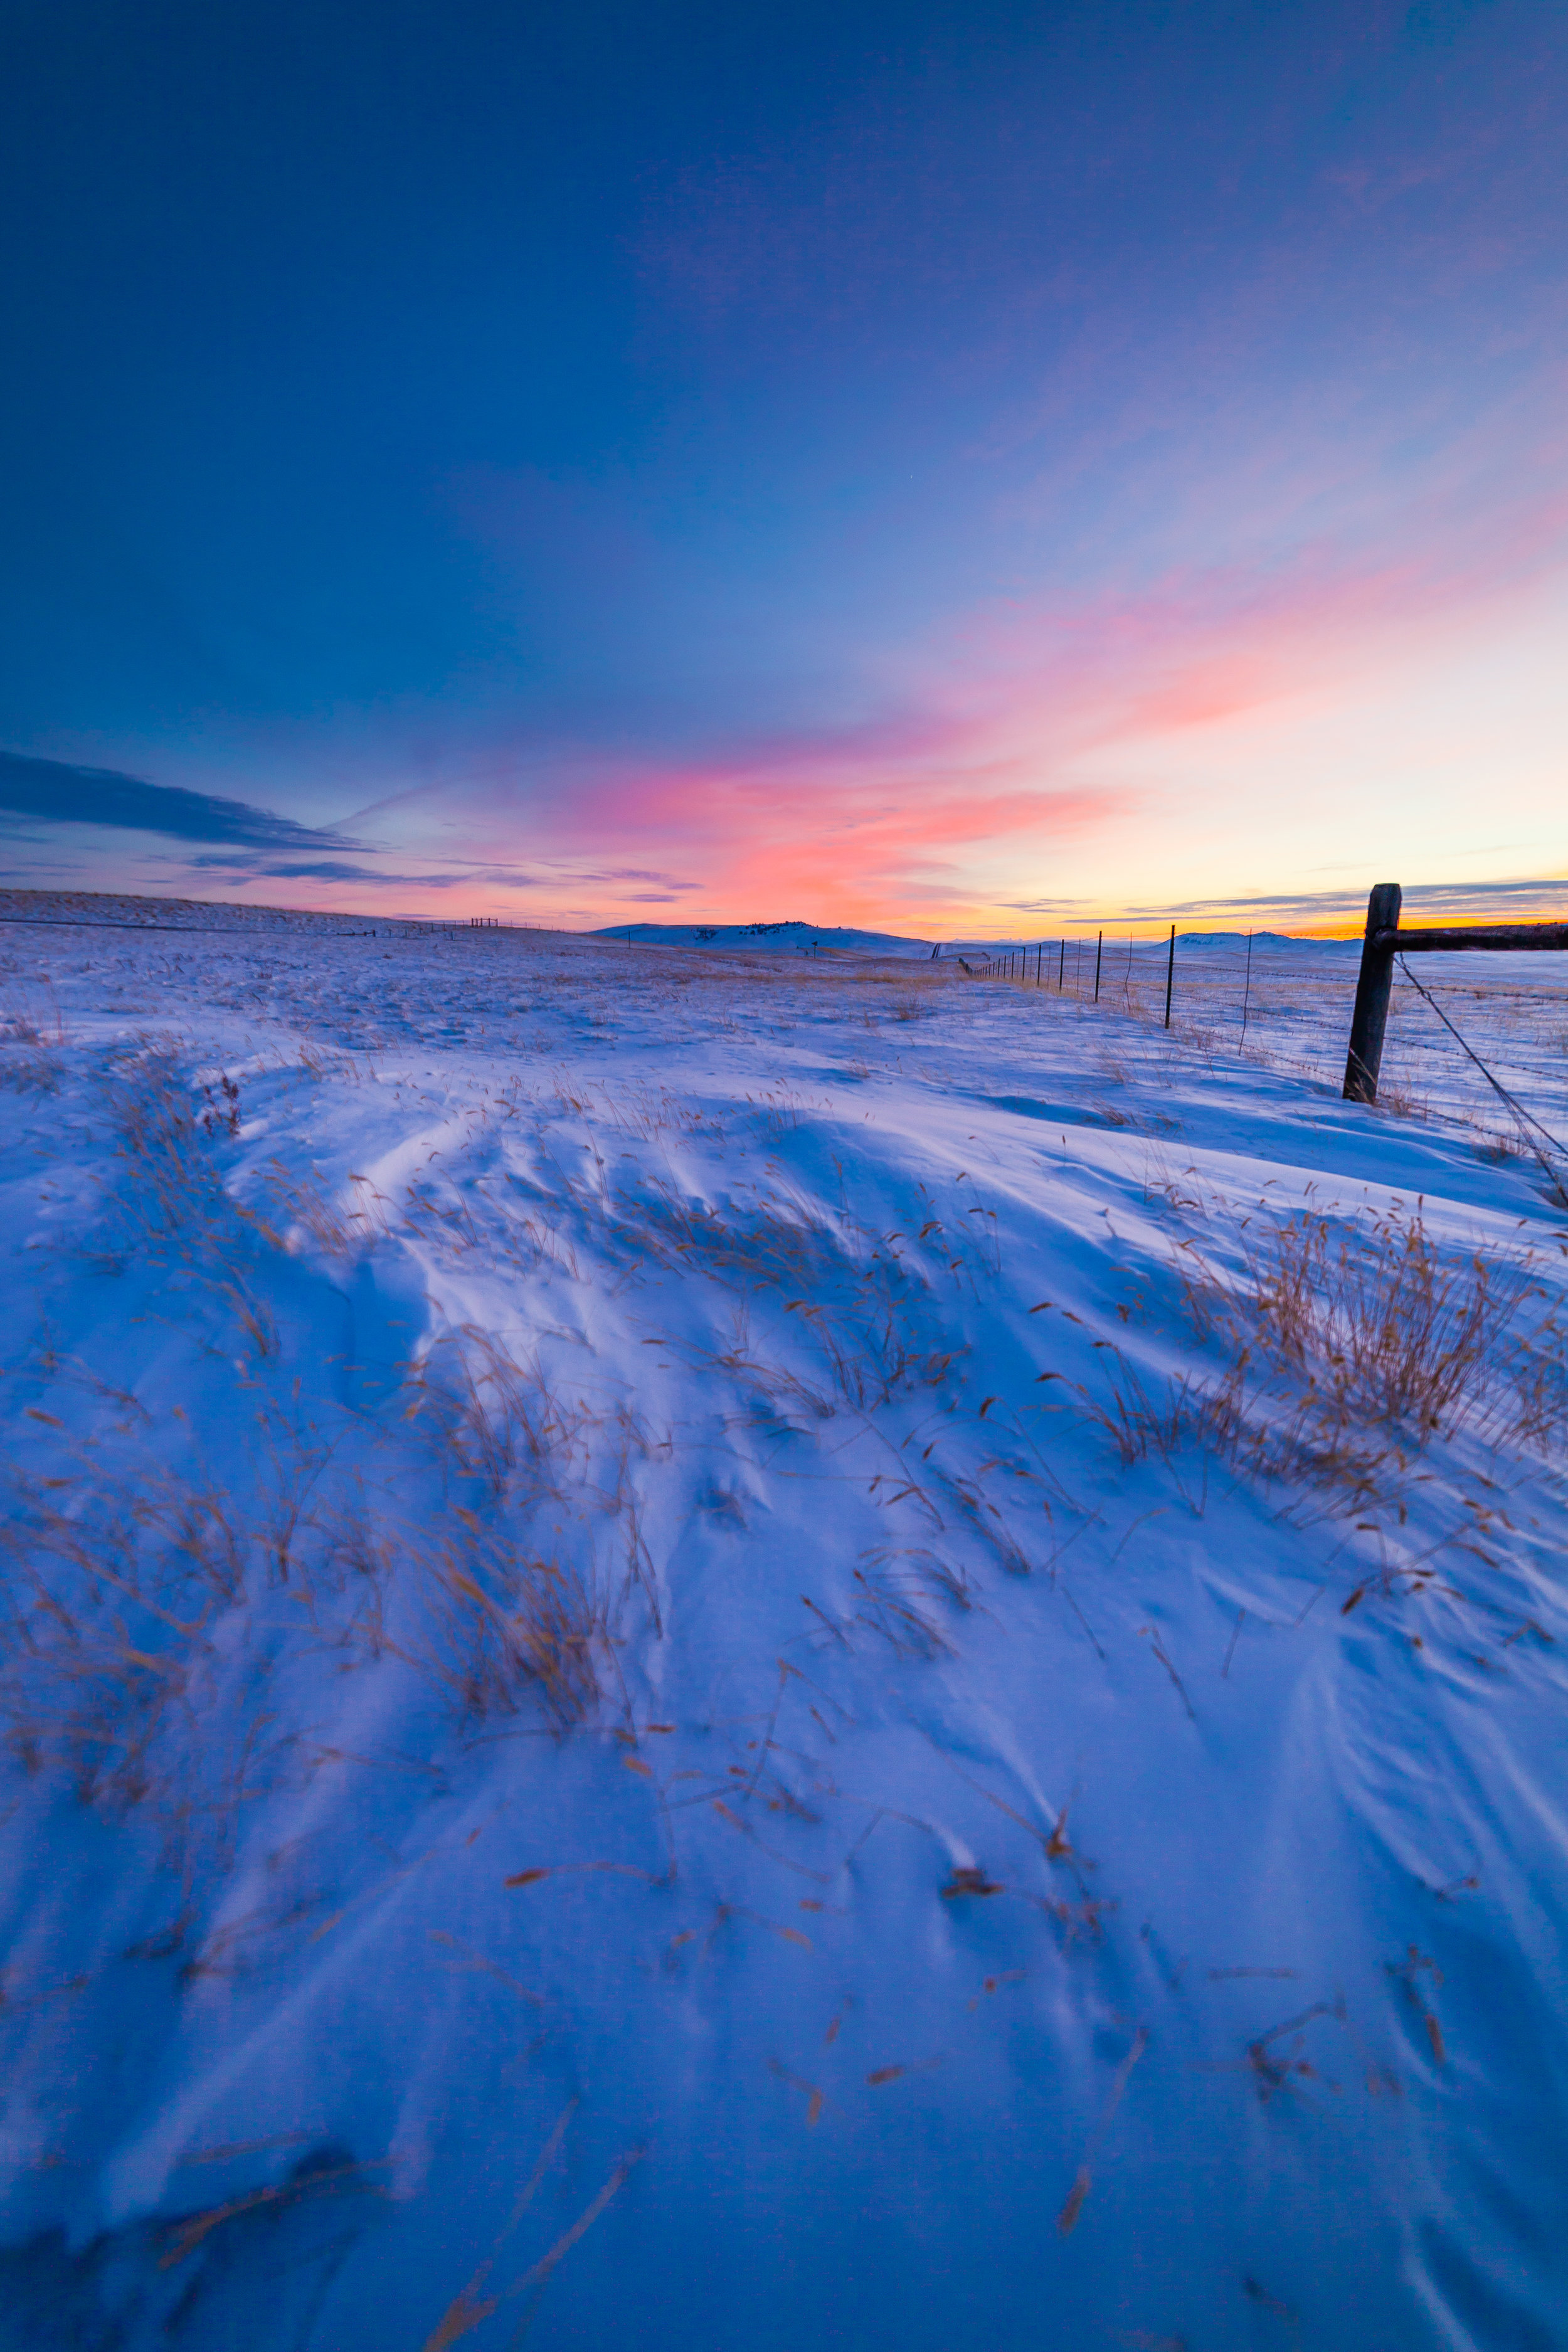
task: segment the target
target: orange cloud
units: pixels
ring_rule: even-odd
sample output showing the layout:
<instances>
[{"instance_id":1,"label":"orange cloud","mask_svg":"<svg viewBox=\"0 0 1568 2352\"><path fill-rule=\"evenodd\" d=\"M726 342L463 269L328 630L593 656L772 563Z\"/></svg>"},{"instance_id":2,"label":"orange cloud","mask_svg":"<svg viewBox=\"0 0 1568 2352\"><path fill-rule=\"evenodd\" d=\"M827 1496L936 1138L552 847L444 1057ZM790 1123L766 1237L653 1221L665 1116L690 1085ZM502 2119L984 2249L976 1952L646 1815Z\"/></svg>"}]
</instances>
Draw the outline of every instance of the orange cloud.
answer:
<instances>
[{"instance_id":1,"label":"orange cloud","mask_svg":"<svg viewBox=\"0 0 1568 2352\"><path fill-rule=\"evenodd\" d=\"M1508 508L1459 493L1475 475L1456 462L1452 494L1435 487L1429 513L1394 554L1312 542L1286 564L1175 569L1117 593L997 598L863 670L864 719L735 736L679 753L569 743L495 745L479 777L386 795L400 864L450 856L467 869L447 904L500 911L526 886L530 919L593 923L650 911L662 893L672 912L747 919L795 918L921 931L1015 930L1072 910L1081 919L1270 901L1321 925L1387 874L1458 888L1568 864L1562 750L1568 730L1561 648L1568 614L1568 497L1557 490ZM1561 450L1542 445L1543 480Z\"/></svg>"}]
</instances>

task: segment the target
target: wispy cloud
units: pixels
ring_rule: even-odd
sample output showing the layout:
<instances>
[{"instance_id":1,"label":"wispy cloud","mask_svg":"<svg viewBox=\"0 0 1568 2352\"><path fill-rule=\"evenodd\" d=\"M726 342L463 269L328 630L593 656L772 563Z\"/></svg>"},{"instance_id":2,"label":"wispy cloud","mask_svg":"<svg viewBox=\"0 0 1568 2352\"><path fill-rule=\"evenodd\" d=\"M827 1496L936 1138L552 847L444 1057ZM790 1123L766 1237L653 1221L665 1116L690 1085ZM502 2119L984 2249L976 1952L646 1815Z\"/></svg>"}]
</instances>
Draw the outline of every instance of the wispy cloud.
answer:
<instances>
[{"instance_id":1,"label":"wispy cloud","mask_svg":"<svg viewBox=\"0 0 1568 2352\"><path fill-rule=\"evenodd\" d=\"M33 821L143 832L194 843L218 843L272 851L313 848L362 848L365 845L332 832L309 827L243 802L153 782L116 771L91 768L0 750L0 811Z\"/></svg>"},{"instance_id":2,"label":"wispy cloud","mask_svg":"<svg viewBox=\"0 0 1568 2352\"><path fill-rule=\"evenodd\" d=\"M313 862L250 864L243 870L249 876L269 879L352 881L375 885L447 888L469 880L470 877L440 872L408 874L338 860L322 860ZM217 865L226 861L204 858L192 861L200 866Z\"/></svg>"},{"instance_id":3,"label":"wispy cloud","mask_svg":"<svg viewBox=\"0 0 1568 2352\"><path fill-rule=\"evenodd\" d=\"M1184 917L1255 925L1272 922L1292 929L1344 929L1365 915L1367 893L1360 888L1289 893L1266 893L1130 904L1118 911L1123 924L1179 922ZM1470 883L1408 882L1403 885L1404 920L1414 921L1450 915L1462 918L1490 914L1501 919L1552 918L1568 911L1568 877L1544 877ZM1004 902L1007 912L1048 918L1071 929L1095 925L1101 913L1095 900L1044 897Z\"/></svg>"},{"instance_id":4,"label":"wispy cloud","mask_svg":"<svg viewBox=\"0 0 1568 2352\"><path fill-rule=\"evenodd\" d=\"M1458 461L1396 533L1327 531L1267 561L1245 553L1130 572L1115 585L978 598L889 647L861 648L831 698L838 716L737 726L732 708L650 707L645 722L595 709L454 729L451 767L424 744L416 760L390 753L353 824L387 841L386 851L231 800L54 761L0 757L0 807L33 824L142 828L197 849L184 868L225 875L238 890L289 882L325 904L389 889L496 912L521 895L531 919L605 924L624 909L679 903L708 920L805 916L819 923L975 936L1006 925L1190 919L1305 928L1355 925L1369 881L1421 864L1445 879L1410 896L1431 908L1557 910L1561 718L1562 552L1568 509L1557 444L1544 426L1533 436L1541 486L1527 499L1480 497L1477 467Z\"/></svg>"}]
</instances>

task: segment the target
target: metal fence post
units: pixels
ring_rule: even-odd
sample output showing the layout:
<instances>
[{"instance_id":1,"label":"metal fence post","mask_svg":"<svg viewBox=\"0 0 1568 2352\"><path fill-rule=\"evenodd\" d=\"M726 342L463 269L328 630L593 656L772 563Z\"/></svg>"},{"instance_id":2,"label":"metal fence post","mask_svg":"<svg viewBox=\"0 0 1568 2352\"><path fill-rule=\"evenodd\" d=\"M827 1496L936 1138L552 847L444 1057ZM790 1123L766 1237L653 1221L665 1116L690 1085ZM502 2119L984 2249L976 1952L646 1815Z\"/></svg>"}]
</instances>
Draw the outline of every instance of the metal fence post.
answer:
<instances>
[{"instance_id":1,"label":"metal fence post","mask_svg":"<svg viewBox=\"0 0 1568 2352\"><path fill-rule=\"evenodd\" d=\"M1173 922L1170 936L1163 1027L1168 1031L1171 1024L1172 998L1173 981L1173 962L1175 938L1175 926Z\"/></svg>"}]
</instances>

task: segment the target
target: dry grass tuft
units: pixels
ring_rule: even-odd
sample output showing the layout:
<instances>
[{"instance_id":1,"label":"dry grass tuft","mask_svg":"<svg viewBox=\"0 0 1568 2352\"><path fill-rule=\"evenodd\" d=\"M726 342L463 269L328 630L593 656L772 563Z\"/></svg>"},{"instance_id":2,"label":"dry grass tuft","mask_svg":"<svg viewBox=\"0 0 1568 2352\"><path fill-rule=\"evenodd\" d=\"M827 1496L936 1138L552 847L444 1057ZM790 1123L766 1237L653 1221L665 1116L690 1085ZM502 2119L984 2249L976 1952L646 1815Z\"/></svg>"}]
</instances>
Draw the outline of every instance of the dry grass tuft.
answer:
<instances>
[{"instance_id":1,"label":"dry grass tuft","mask_svg":"<svg viewBox=\"0 0 1568 2352\"><path fill-rule=\"evenodd\" d=\"M0 1016L0 1083L21 1092L52 1093L58 1090L65 1075L63 1028L57 1018L53 1032L46 1033L23 1013Z\"/></svg>"},{"instance_id":2,"label":"dry grass tuft","mask_svg":"<svg viewBox=\"0 0 1568 2352\"><path fill-rule=\"evenodd\" d=\"M324 1256L352 1262L392 1230L385 1200L365 1179L353 1179L356 1207L344 1209L328 1198L316 1179L294 1176L280 1161L273 1158L263 1173L263 1182L271 1207L289 1244L296 1246L306 1237Z\"/></svg>"},{"instance_id":3,"label":"dry grass tuft","mask_svg":"<svg viewBox=\"0 0 1568 2352\"><path fill-rule=\"evenodd\" d=\"M432 1675L462 1715L472 1718L518 1711L530 1698L541 1698L553 1720L563 1726L582 1720L600 1696L600 1665L610 1636L605 1610L579 1571L536 1554L458 1505L436 1529L345 1515L332 1535L331 1564L362 1579L376 1601L356 1627L355 1640L374 1654L387 1653Z\"/></svg>"},{"instance_id":4,"label":"dry grass tuft","mask_svg":"<svg viewBox=\"0 0 1568 2352\"><path fill-rule=\"evenodd\" d=\"M1432 1117L1432 1108L1428 1098L1395 1078L1386 1079L1380 1076L1377 1092L1377 1108L1389 1115L1409 1119L1426 1120Z\"/></svg>"},{"instance_id":5,"label":"dry grass tuft","mask_svg":"<svg viewBox=\"0 0 1568 2352\"><path fill-rule=\"evenodd\" d=\"M1284 1220L1248 1253L1240 1286L1191 1293L1201 1320L1212 1317L1235 1335L1238 1355L1300 1385L1325 1431L1394 1427L1423 1444L1436 1434L1489 1415L1501 1386L1500 1346L1530 1297L1540 1295L1527 1263L1471 1255L1447 1257L1433 1244L1421 1216L1393 1213L1348 1224L1307 1213Z\"/></svg>"},{"instance_id":6,"label":"dry grass tuft","mask_svg":"<svg viewBox=\"0 0 1568 2352\"><path fill-rule=\"evenodd\" d=\"M1562 1334L1544 1314L1524 1329L1533 1303L1546 1297L1529 1257L1447 1253L1435 1243L1418 1212L1352 1220L1300 1213L1274 1223L1247 1250L1237 1273L1224 1272L1193 1254L1183 1274L1186 1307L1201 1338L1218 1344L1225 1360L1216 1375L1194 1370L1152 1387L1122 1355L1103 1395L1084 1394L1085 1404L1125 1465L1158 1454L1174 1471L1194 1444L1265 1476L1363 1484L1383 1464L1467 1433L1488 1443L1547 1440L1563 1429L1568 1399Z\"/></svg>"},{"instance_id":7,"label":"dry grass tuft","mask_svg":"<svg viewBox=\"0 0 1568 2352\"><path fill-rule=\"evenodd\" d=\"M0 1741L26 1771L63 1770L84 1801L122 1808L153 1800L173 1817L188 1810L186 1758L227 1743L245 1759L267 1720L265 1690L280 1664L325 1650L345 1667L392 1656L430 1677L464 1717L516 1711L533 1698L557 1724L579 1720L596 1702L608 1625L592 1580L455 1505L430 1523L405 1524L367 1507L363 1488L311 1507L310 1481L249 1510L209 1486L150 1471L112 1489L80 1482L64 1503L45 1480L16 1481L0 1532Z\"/></svg>"},{"instance_id":8,"label":"dry grass tuft","mask_svg":"<svg viewBox=\"0 0 1568 2352\"><path fill-rule=\"evenodd\" d=\"M234 1103L206 1093L198 1106L174 1052L164 1041L149 1041L118 1065L110 1076L109 1099L124 1179L111 1196L109 1227L112 1260L144 1252L153 1265L177 1267L223 1297L261 1357L274 1352L278 1339L270 1315L247 1277L257 1249L279 1246L278 1236L265 1222L236 1203L225 1187L214 1147L230 1129Z\"/></svg>"},{"instance_id":9,"label":"dry grass tuft","mask_svg":"<svg viewBox=\"0 0 1568 2352\"><path fill-rule=\"evenodd\" d=\"M637 1433L552 1399L537 1367L518 1366L496 1342L459 1334L415 1382L416 1423L343 1414L329 1428L247 1412L247 1450L225 1486L148 1462L140 1429L123 1422L115 1439L76 1442L55 1413L33 1411L48 1475L16 1475L0 1517L0 1743L25 1770L65 1772L84 1800L121 1807L150 1801L184 1840L195 1832L189 1758L199 1751L219 1764L202 1772L200 1810L216 1816L237 1804L263 1749L278 1767L289 1741L263 1734L279 1672L315 1684L324 1658L335 1673L391 1658L426 1675L465 1718L539 1705L555 1724L576 1722L597 1703L613 1608L636 1585L658 1606L627 1472ZM542 1503L559 1519L563 1498L585 1538L568 1562L530 1522ZM598 1570L594 1518L628 1535L618 1588ZM419 1507L436 1469L457 1494Z\"/></svg>"},{"instance_id":10,"label":"dry grass tuft","mask_svg":"<svg viewBox=\"0 0 1568 2352\"><path fill-rule=\"evenodd\" d=\"M171 1712L190 1712L213 1651L213 1628L241 1600L248 1581L250 1551L221 1494L151 1471L131 1490L85 1486L62 1502L52 1489L71 1482L17 1479L0 1532L0 1736L26 1769L64 1766L84 1797L130 1803L148 1793L151 1749Z\"/></svg>"},{"instance_id":11,"label":"dry grass tuft","mask_svg":"<svg viewBox=\"0 0 1568 2352\"><path fill-rule=\"evenodd\" d=\"M813 1203L779 1184L752 1194L743 1204L725 1204L729 1213L683 1192L670 1177L643 1173L635 1190L628 1185L615 1198L610 1233L622 1255L722 1280L730 1287L785 1289L816 1299L859 1277L870 1254L869 1239L847 1219L830 1220Z\"/></svg>"},{"instance_id":12,"label":"dry grass tuft","mask_svg":"<svg viewBox=\"0 0 1568 2352\"><path fill-rule=\"evenodd\" d=\"M415 1391L409 1412L422 1414L427 1435L440 1447L446 1467L461 1478L479 1481L492 1503L525 1507L545 1496L558 1496L576 1469L585 1468L584 1440L595 1419L590 1408L552 1390L536 1359L520 1363L501 1341L472 1326L437 1340L411 1376Z\"/></svg>"}]
</instances>

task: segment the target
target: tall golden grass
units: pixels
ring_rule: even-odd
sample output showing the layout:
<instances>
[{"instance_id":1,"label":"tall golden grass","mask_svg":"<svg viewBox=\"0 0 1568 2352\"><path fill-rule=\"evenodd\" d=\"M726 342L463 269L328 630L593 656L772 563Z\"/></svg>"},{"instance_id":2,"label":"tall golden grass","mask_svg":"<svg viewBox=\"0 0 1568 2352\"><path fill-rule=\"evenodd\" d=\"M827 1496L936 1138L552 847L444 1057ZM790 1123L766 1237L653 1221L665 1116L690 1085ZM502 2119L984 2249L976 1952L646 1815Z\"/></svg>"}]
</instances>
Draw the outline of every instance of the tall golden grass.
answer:
<instances>
[{"instance_id":1,"label":"tall golden grass","mask_svg":"<svg viewBox=\"0 0 1568 2352\"><path fill-rule=\"evenodd\" d=\"M1194 1336L1212 1351L1177 1377L1150 1381L1122 1352L1102 1391L1084 1393L1086 1407L1125 1465L1158 1453L1172 1462L1194 1440L1264 1476L1358 1481L1376 1464L1466 1435L1496 1445L1555 1446L1568 1431L1563 1337L1531 1251L1458 1250L1438 1244L1419 1208L1349 1217L1301 1212L1269 1222L1247 1240L1238 1264L1226 1269L1194 1246L1184 1254L1180 1285Z\"/></svg>"}]
</instances>

